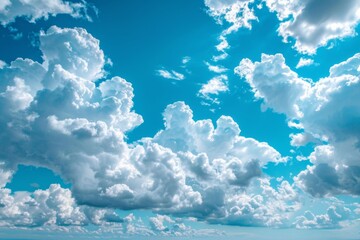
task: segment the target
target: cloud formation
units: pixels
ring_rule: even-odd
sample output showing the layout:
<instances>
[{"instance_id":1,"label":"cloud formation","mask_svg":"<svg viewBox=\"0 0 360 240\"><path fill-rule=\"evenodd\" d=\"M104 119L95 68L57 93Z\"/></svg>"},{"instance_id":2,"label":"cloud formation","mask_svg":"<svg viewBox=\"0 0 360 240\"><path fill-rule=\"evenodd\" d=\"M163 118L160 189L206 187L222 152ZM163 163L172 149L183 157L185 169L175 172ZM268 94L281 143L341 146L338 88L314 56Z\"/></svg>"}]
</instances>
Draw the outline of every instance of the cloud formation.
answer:
<instances>
[{"instance_id":1,"label":"cloud formation","mask_svg":"<svg viewBox=\"0 0 360 240\"><path fill-rule=\"evenodd\" d=\"M205 62L205 63L207 66L209 71L216 73L223 73L227 71L228 71L228 69L220 65L213 65L208 62Z\"/></svg>"},{"instance_id":2,"label":"cloud formation","mask_svg":"<svg viewBox=\"0 0 360 240\"><path fill-rule=\"evenodd\" d=\"M80 28L61 28L54 26L40 34L40 49L43 55L43 63L19 58L0 69L1 84L0 88L1 138L3 143L0 148L1 174L0 184L4 187L20 164L45 167L58 174L72 186L71 191L53 184L48 190L39 190L36 194L49 196L54 193L54 203L38 208L21 209L30 216L40 216L41 220L23 218L18 225L31 226L40 226L50 221L56 225L83 225L106 217L110 221L129 222L111 213L103 213L103 217L89 217L86 208L151 209L163 214L192 217L212 223L267 226L283 224L286 219L279 213L295 211L296 195L290 184L285 181L275 190L261 178L262 168L270 162L277 163L287 161L277 151L266 143L241 136L239 127L230 116L221 116L214 125L211 120L194 120L191 108L182 101L168 105L163 114L166 127L151 138L144 138L130 144L126 140L126 133L142 123L142 117L133 111L133 89L130 83L118 76L99 80L104 77L104 55L97 40L85 30ZM16 208L17 203L24 207L29 200L38 206L40 200L28 193L11 193L3 187L4 199L10 199L3 210ZM2 212L2 217L16 226L18 214ZM153 229L162 230L166 218L152 219ZM287 200L280 196L284 191L292 196ZM180 231L184 226L176 223L173 228ZM267 193L260 196L258 188ZM130 232L132 224L125 226ZM54 212L47 217L47 211ZM75 202L85 206L80 208Z\"/></svg>"},{"instance_id":3,"label":"cloud formation","mask_svg":"<svg viewBox=\"0 0 360 240\"><path fill-rule=\"evenodd\" d=\"M5 0L0 3L0 23L5 26L15 21L19 17L25 17L28 21L33 23L40 19L47 19L51 16L55 16L59 14L66 14L70 15L75 18L84 17L90 20L90 18L87 14L87 6L86 2L82 1L76 2L71 2L60 0L54 0L50 1L44 0Z\"/></svg>"},{"instance_id":4,"label":"cloud formation","mask_svg":"<svg viewBox=\"0 0 360 240\"><path fill-rule=\"evenodd\" d=\"M209 100L214 103L219 103L219 102L216 96L220 94L221 93L229 91L228 84L228 78L227 76L222 74L211 79L206 83L202 85L200 90L199 91L198 96L199 96L205 99Z\"/></svg>"},{"instance_id":5,"label":"cloud formation","mask_svg":"<svg viewBox=\"0 0 360 240\"><path fill-rule=\"evenodd\" d=\"M251 29L251 22L257 20L251 5L254 3L254 0L219 0L221 1L213 0L205 0L205 4L208 8L209 15L215 18L217 22L222 25L224 22L231 25L225 29L222 35L227 35L231 33L236 31L241 28L246 28Z\"/></svg>"},{"instance_id":6,"label":"cloud formation","mask_svg":"<svg viewBox=\"0 0 360 240\"><path fill-rule=\"evenodd\" d=\"M167 71L169 70L161 69L156 71L158 76L160 76L167 79L178 80L180 81L185 79L185 76L182 74L173 70Z\"/></svg>"},{"instance_id":7,"label":"cloud formation","mask_svg":"<svg viewBox=\"0 0 360 240\"><path fill-rule=\"evenodd\" d=\"M298 64L296 66L297 69L300 68L307 66L313 65L314 64L314 60L313 59L303 58L302 56L299 60Z\"/></svg>"},{"instance_id":8,"label":"cloud formation","mask_svg":"<svg viewBox=\"0 0 360 240\"><path fill-rule=\"evenodd\" d=\"M296 222L294 223L296 227L296 228L303 229L313 229L311 228L323 229L330 228L328 229L339 228L341 227L341 222L348 219L351 212L348 208L340 206L331 206L327 209L326 214L324 214L314 215L311 211L306 211L304 215L297 218Z\"/></svg>"},{"instance_id":9,"label":"cloud formation","mask_svg":"<svg viewBox=\"0 0 360 240\"><path fill-rule=\"evenodd\" d=\"M208 9L208 13L220 24L227 23L221 35L223 37L236 31L241 28L251 29L253 21L261 21L256 14L256 8L262 8L263 3L270 11L275 13L280 23L278 30L278 34L282 37L284 42L294 42L294 48L299 52L305 54L315 54L319 47L329 46L332 41L337 39L341 39L355 35L355 27L359 24L360 18L359 12L360 7L360 3L356 0L339 1L335 0L286 0L282 1L270 0L259 1L249 0L223 0L219 1L209 0L204 0L204 4Z\"/></svg>"},{"instance_id":10,"label":"cloud formation","mask_svg":"<svg viewBox=\"0 0 360 240\"><path fill-rule=\"evenodd\" d=\"M277 4L272 0L267 0L266 3L270 10L276 12L279 20L283 20L280 25L278 31L286 43L290 37L295 40L295 47L299 52L309 54L314 54L319 47L326 46L331 40L340 39L355 35L355 28L358 24L360 20L359 9L360 11L360 3L355 0L342 1L330 0L317 0L295 1L277 1Z\"/></svg>"},{"instance_id":11,"label":"cloud formation","mask_svg":"<svg viewBox=\"0 0 360 240\"><path fill-rule=\"evenodd\" d=\"M360 79L359 74L360 54L356 54L347 60L331 67L329 76L316 82L301 78L285 64L285 58L280 54L275 55L262 55L261 62L253 62L248 59L243 59L235 70L236 73L243 77L250 85L257 98L262 99L264 106L286 115L289 121L289 126L297 126L297 128L304 129L302 133L291 135L293 145L299 146L310 141L317 143L316 147L309 157L314 166L310 167L299 174L296 180L303 189L315 196L321 196L337 194L352 194L359 195L360 184L359 159L360 154L358 121L360 117L359 105L355 100L359 94Z\"/></svg>"}]
</instances>

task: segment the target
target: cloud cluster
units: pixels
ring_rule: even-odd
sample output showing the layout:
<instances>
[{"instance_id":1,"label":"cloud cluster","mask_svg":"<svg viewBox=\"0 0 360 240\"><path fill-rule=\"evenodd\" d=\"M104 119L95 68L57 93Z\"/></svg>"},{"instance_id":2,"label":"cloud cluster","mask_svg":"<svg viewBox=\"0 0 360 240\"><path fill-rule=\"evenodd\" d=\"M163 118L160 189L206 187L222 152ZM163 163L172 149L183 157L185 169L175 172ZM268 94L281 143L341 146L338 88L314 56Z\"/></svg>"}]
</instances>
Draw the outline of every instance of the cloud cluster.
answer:
<instances>
[{"instance_id":1,"label":"cloud cluster","mask_svg":"<svg viewBox=\"0 0 360 240\"><path fill-rule=\"evenodd\" d=\"M182 219L178 218L174 219L165 215L157 215L144 221L137 217L132 213L124 217L120 217L115 211L107 208L96 208L84 205L80 206L77 204L70 190L62 188L57 184L52 184L47 190L37 190L33 192L17 192L13 193L10 189L4 188L0 188L0 227L14 228L36 228L44 230L57 231L79 231L83 233L101 234L102 236L108 232L116 233L122 235L134 235L153 236L158 235L185 236L204 235L204 233L199 232L186 225ZM85 227L92 224L93 231ZM214 235L211 231L207 233Z\"/></svg>"},{"instance_id":2,"label":"cloud cluster","mask_svg":"<svg viewBox=\"0 0 360 240\"><path fill-rule=\"evenodd\" d=\"M98 209L86 206L78 206L69 189L62 188L57 184L52 184L47 190L37 190L32 193L26 192L18 192L12 193L10 189L4 188L0 189L0 227L30 227L55 226L85 226L90 224L99 225L104 225L114 223L121 223L125 221L112 210L108 209Z\"/></svg>"},{"instance_id":3,"label":"cloud cluster","mask_svg":"<svg viewBox=\"0 0 360 240\"><path fill-rule=\"evenodd\" d=\"M326 214L315 215L311 212L310 211L306 211L303 216L297 217L297 219L294 224L295 224L296 228L305 229L315 228L320 229L328 228L331 229L336 228L340 228L341 226L342 221L346 220L348 219L351 212L348 208L340 206L330 206L327 210Z\"/></svg>"},{"instance_id":4,"label":"cloud cluster","mask_svg":"<svg viewBox=\"0 0 360 240\"><path fill-rule=\"evenodd\" d=\"M224 29L223 35L229 34L241 28L246 28L251 29L251 21L257 20L257 17L255 16L251 5L254 3L254 0L205 0L205 4L208 9L209 15L215 18L219 24L224 24L224 22L231 25L225 30Z\"/></svg>"},{"instance_id":5,"label":"cloud cluster","mask_svg":"<svg viewBox=\"0 0 360 240\"><path fill-rule=\"evenodd\" d=\"M256 98L259 99L263 99L263 109L270 108L279 113L285 113L290 118L297 118L301 117L303 113L301 111L298 102L307 92L310 87L310 83L302 79L285 64L285 60L282 54L270 55L262 54L261 58L261 62L257 62L253 63L250 59L242 59L239 66L235 68L235 73L246 79L253 91Z\"/></svg>"},{"instance_id":6,"label":"cloud cluster","mask_svg":"<svg viewBox=\"0 0 360 240\"><path fill-rule=\"evenodd\" d=\"M0 3L0 23L5 26L15 21L19 17L25 17L29 21L33 23L42 18L46 19L50 16L55 16L59 14L67 14L77 18L81 17L85 17L90 19L87 13L87 4L83 1L75 2L71 2L60 0L54 0L50 1L44 0L5 0Z\"/></svg>"},{"instance_id":7,"label":"cloud cluster","mask_svg":"<svg viewBox=\"0 0 360 240\"><path fill-rule=\"evenodd\" d=\"M209 15L215 18L219 24L227 23L231 26L227 26L222 34L223 37L242 28L252 29L252 22L258 20L255 11L254 4L259 3L256 7L261 8L263 3L268 8L270 12L274 12L280 22L278 30L279 35L283 38L284 42L295 40L294 48L298 51L305 54L314 54L319 47L326 46L333 40L340 39L355 35L355 28L358 24L360 20L360 3L356 0L339 1L335 0L285 0L281 1L271 0L258 1L250 0L223 0L219 1L209 0L203 0L208 9Z\"/></svg>"},{"instance_id":8,"label":"cloud cluster","mask_svg":"<svg viewBox=\"0 0 360 240\"><path fill-rule=\"evenodd\" d=\"M295 47L299 52L309 54L314 54L319 47L329 45L327 44L332 40L355 35L355 28L358 24L360 20L359 9L360 11L360 3L355 0L342 1L330 0L312 0L300 1L296 0L288 1L279 1L267 0L266 3L270 10L276 12L279 20L283 20L280 25L278 32L283 38L285 42L290 38L295 39Z\"/></svg>"},{"instance_id":9,"label":"cloud cluster","mask_svg":"<svg viewBox=\"0 0 360 240\"><path fill-rule=\"evenodd\" d=\"M2 188L4 204L2 218L16 226L19 211L32 217L20 219L19 225L36 226L51 223L61 225L81 225L100 221L105 217L112 221L127 221L105 211L102 216L89 216L87 208L149 209L166 214L194 217L200 220L216 223L247 225L281 225L297 203L293 188L285 180L277 190L258 178L262 176L262 168L269 162L277 163L287 161L277 151L266 143L240 135L240 128L231 117L221 116L214 125L211 120L194 120L191 108L181 101L168 105L163 114L166 127L151 138L144 138L132 143L126 142L126 133L142 123L142 117L133 111L133 89L130 83L120 77L104 79L103 68L106 61L98 41L85 30L80 28L61 28L54 26L40 34L40 46L43 56L43 63L19 58L0 69L1 82L0 87L0 126L2 130L0 135L1 185L5 185L20 164L44 167L54 171L72 186L71 192L54 184L47 190L39 190L34 193L10 193L8 189ZM165 218L152 219L153 229L163 229ZM183 225L175 224L173 229L183 229ZM32 216L39 216L40 220L33 220ZM131 230L133 225L129 224L125 228ZM75 201L84 207L76 206ZM7 213L11 209L16 212Z\"/></svg>"},{"instance_id":10,"label":"cloud cluster","mask_svg":"<svg viewBox=\"0 0 360 240\"><path fill-rule=\"evenodd\" d=\"M359 140L359 121L360 117L359 104L356 100L360 92L360 80L359 76L360 54L356 54L347 60L331 67L329 76L314 83L310 80L301 78L285 64L285 58L280 54L275 55L263 55L261 61L253 63L250 59L243 59L235 70L236 73L245 78L252 88L256 97L263 100L263 104L277 112L285 114L289 121L289 126L295 126L304 131L297 134L292 134L292 144L300 146L310 141L317 143L316 147L309 157L314 166L310 167L299 174L296 179L299 185L314 196L324 196L330 194L360 194L360 183L359 179L360 173L360 165L358 160L360 155Z\"/></svg>"},{"instance_id":11,"label":"cloud cluster","mask_svg":"<svg viewBox=\"0 0 360 240\"><path fill-rule=\"evenodd\" d=\"M213 56L212 59L215 62L226 59L228 56L228 52L224 51L230 47L226 38L226 36L232 33L237 31L241 28L245 28L250 29L252 28L251 22L257 20L257 17L255 16L253 8L254 0L205 0L204 2L206 7L208 8L208 14L215 19L218 24L226 26L220 35L219 38L220 43L216 47L218 54ZM210 72L212 70L209 68Z\"/></svg>"}]
</instances>

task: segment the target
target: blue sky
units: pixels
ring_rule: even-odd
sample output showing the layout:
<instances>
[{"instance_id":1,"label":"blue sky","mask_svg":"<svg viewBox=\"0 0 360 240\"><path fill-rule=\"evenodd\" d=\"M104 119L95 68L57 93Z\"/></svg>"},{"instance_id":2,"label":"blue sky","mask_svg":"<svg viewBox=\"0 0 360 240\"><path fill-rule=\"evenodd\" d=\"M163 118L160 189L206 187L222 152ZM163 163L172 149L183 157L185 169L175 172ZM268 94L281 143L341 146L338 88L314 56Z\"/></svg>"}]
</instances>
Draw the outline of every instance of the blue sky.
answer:
<instances>
[{"instance_id":1,"label":"blue sky","mask_svg":"<svg viewBox=\"0 0 360 240\"><path fill-rule=\"evenodd\" d=\"M360 106L357 100L360 93L360 58L359 39L360 5L358 1L316 0L221 0L127 1L5 0L0 3L0 128L0 239L89 239L96 235L102 239L232 239L277 239L284 236L288 239L359 239L360 195Z\"/></svg>"}]
</instances>

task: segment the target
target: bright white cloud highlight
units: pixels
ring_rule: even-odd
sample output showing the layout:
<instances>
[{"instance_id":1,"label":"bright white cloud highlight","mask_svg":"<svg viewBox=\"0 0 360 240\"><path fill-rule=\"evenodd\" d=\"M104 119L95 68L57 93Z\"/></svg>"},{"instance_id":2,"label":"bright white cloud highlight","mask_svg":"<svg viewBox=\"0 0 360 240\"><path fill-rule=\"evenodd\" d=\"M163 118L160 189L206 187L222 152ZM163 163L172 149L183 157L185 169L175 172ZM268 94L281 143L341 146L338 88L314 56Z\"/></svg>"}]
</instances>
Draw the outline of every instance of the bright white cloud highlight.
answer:
<instances>
[{"instance_id":1,"label":"bright white cloud highlight","mask_svg":"<svg viewBox=\"0 0 360 240\"><path fill-rule=\"evenodd\" d=\"M198 94L199 96L209 100L213 100L214 103L218 102L217 98L215 97L221 93L226 92L229 90L228 85L228 77L225 75L220 75L211 79L205 84L203 84Z\"/></svg>"},{"instance_id":2,"label":"bright white cloud highlight","mask_svg":"<svg viewBox=\"0 0 360 240\"><path fill-rule=\"evenodd\" d=\"M296 66L297 69L300 68L307 66L313 65L314 64L314 60L313 59L303 58L301 57L297 65Z\"/></svg>"},{"instance_id":3,"label":"bright white cloud highlight","mask_svg":"<svg viewBox=\"0 0 360 240\"><path fill-rule=\"evenodd\" d=\"M284 0L280 1L272 0L265 0L263 1L270 11L275 13L280 23L278 30L279 35L282 37L284 42L294 42L294 48L301 53L306 54L315 54L319 47L327 46L334 40L354 36L356 27L359 23L360 19L360 5L359 1L355 0L340 1L336 0ZM204 0L205 5L208 9L208 13L220 24L225 25L222 36L225 36L242 28L252 29L252 21L259 21L254 9L256 1L252 0L222 0L218 1L212 0ZM261 4L256 7L261 7Z\"/></svg>"},{"instance_id":4,"label":"bright white cloud highlight","mask_svg":"<svg viewBox=\"0 0 360 240\"><path fill-rule=\"evenodd\" d=\"M186 56L182 58L182 64L186 65L187 64L191 61L191 57L187 56Z\"/></svg>"},{"instance_id":5,"label":"bright white cloud highlight","mask_svg":"<svg viewBox=\"0 0 360 240\"><path fill-rule=\"evenodd\" d=\"M221 1L213 0L205 0L205 4L208 8L209 15L216 19L217 23L222 24L227 23L231 26L224 30L223 35L226 35L236 31L240 28L246 28L251 29L251 22L257 20L251 5L255 1L251 0L246 0L242 1L234 0L219 0Z\"/></svg>"},{"instance_id":6,"label":"bright white cloud highlight","mask_svg":"<svg viewBox=\"0 0 360 240\"><path fill-rule=\"evenodd\" d=\"M285 59L281 54L271 55L262 54L261 58L261 62L257 62L253 63L250 59L242 59L239 66L235 68L235 73L242 77L244 77L251 87L256 98L264 100L263 105L264 108L271 108L280 113L285 113L290 118L297 118L301 117L303 113L301 111L298 102L301 98L305 96L310 87L310 83L303 80L285 64Z\"/></svg>"},{"instance_id":7,"label":"bright white cloud highlight","mask_svg":"<svg viewBox=\"0 0 360 240\"><path fill-rule=\"evenodd\" d=\"M295 47L299 52L307 54L312 54L316 53L317 48L328 45L330 41L355 35L355 28L358 24L360 20L360 5L359 1L355 0L340 1L334 0L313 0L299 1L301 0L280 1L266 0L266 4L272 12L276 12L278 17L281 22L278 31L286 43L290 38L295 40Z\"/></svg>"},{"instance_id":8,"label":"bright white cloud highlight","mask_svg":"<svg viewBox=\"0 0 360 240\"><path fill-rule=\"evenodd\" d=\"M45 0L5 0L0 2L0 23L5 26L15 21L19 17L24 17L29 21L33 23L42 18L47 19L51 16L55 16L59 14L67 14L77 18L82 17L90 18L87 14L87 5L85 1L74 2L70 2L61 0L53 0L49 1Z\"/></svg>"},{"instance_id":9,"label":"bright white cloud highlight","mask_svg":"<svg viewBox=\"0 0 360 240\"><path fill-rule=\"evenodd\" d=\"M206 62L205 63L208 67L209 71L217 73L223 73L227 71L228 71L228 69L220 65L211 65L210 63Z\"/></svg>"}]
</instances>

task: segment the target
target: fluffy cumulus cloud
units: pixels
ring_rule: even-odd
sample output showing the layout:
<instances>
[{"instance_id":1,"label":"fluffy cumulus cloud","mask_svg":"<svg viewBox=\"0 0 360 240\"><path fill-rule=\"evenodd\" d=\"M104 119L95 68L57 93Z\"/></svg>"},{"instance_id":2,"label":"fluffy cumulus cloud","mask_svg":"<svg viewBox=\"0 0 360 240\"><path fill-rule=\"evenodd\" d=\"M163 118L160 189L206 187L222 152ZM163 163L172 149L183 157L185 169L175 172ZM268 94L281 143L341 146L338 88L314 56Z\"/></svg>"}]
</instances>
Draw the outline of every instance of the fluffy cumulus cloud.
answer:
<instances>
[{"instance_id":1,"label":"fluffy cumulus cloud","mask_svg":"<svg viewBox=\"0 0 360 240\"><path fill-rule=\"evenodd\" d=\"M355 100L360 92L360 80L359 75L360 55L356 54L347 60L331 67L329 76L314 83L309 80L301 78L286 65L282 54L272 55L263 55L261 62L253 62L245 58L235 70L239 75L245 78L252 88L256 97L261 99L266 106L277 112L286 114L290 122L289 126L295 126L303 130L303 132L291 135L293 145L299 146L311 141L318 144L308 158L314 165L300 173L295 179L302 188L315 196L322 196L334 194L360 194L360 172L359 155L360 157L359 138L360 134L359 130L360 108L359 103Z\"/></svg>"},{"instance_id":2,"label":"fluffy cumulus cloud","mask_svg":"<svg viewBox=\"0 0 360 240\"><path fill-rule=\"evenodd\" d=\"M290 0L282 1L266 0L266 5L269 7L270 11L276 12L278 17L281 22L278 32L286 42L290 38L295 40L295 47L300 53L314 54L319 47L328 45L329 41L350 36L355 35L355 28L358 24L360 20L360 5L359 1L353 0L342 1L332 0L307 0L303 1L297 0Z\"/></svg>"},{"instance_id":3,"label":"fluffy cumulus cloud","mask_svg":"<svg viewBox=\"0 0 360 240\"><path fill-rule=\"evenodd\" d=\"M350 209L347 208L342 206L331 206L327 209L326 214L315 215L311 212L310 211L306 211L303 216L297 217L297 219L294 224L297 227L295 228L306 229L314 228L321 229L327 228L331 229L336 228L340 228L343 221L348 219L351 213Z\"/></svg>"},{"instance_id":4,"label":"fluffy cumulus cloud","mask_svg":"<svg viewBox=\"0 0 360 240\"><path fill-rule=\"evenodd\" d=\"M1 189L0 192L1 196L0 221L2 226L20 226L35 227L47 224L68 225L83 225L86 219L85 215L75 203L75 201L71 196L70 190L61 188L60 186L55 184L50 186L50 188L46 190L36 190L32 195L26 192L18 192L12 196L9 189Z\"/></svg>"},{"instance_id":5,"label":"fluffy cumulus cloud","mask_svg":"<svg viewBox=\"0 0 360 240\"><path fill-rule=\"evenodd\" d=\"M191 108L182 101L168 105L163 113L165 127L152 138L144 138L130 144L126 140L126 133L142 123L142 117L133 111L133 89L130 83L118 76L103 80L104 56L97 40L85 30L80 28L59 28L54 26L40 34L40 46L43 56L43 63L19 58L0 69L0 115L1 138L0 157L0 183L3 188L19 165L30 165L48 168L72 185L71 191L52 184L48 190L38 190L33 193L19 192L11 193L10 189L2 188L0 215L1 224L16 226L69 225L78 226L116 222L122 223L125 232L136 231L136 226L131 217L121 218L112 211L102 209L150 209L166 215L186 216L213 223L271 226L283 224L291 212L295 211L297 204L296 193L291 185L285 181L275 189L262 178L262 168L270 162L277 163L287 160L266 143L242 136L239 127L230 116L222 116L214 123L210 120L194 120ZM159 215L151 220L152 231L165 232L168 224L172 225L169 231L177 233L188 228L181 223Z\"/></svg>"},{"instance_id":6,"label":"fluffy cumulus cloud","mask_svg":"<svg viewBox=\"0 0 360 240\"><path fill-rule=\"evenodd\" d=\"M56 226L85 226L91 224L100 226L103 225L117 223L123 223L125 220L119 216L113 210L105 209L98 209L86 206L78 206L69 189L62 188L57 184L52 184L47 190L37 190L32 193L26 192L18 192L12 193L10 189L4 188L0 189L0 227L27 227Z\"/></svg>"},{"instance_id":7,"label":"fluffy cumulus cloud","mask_svg":"<svg viewBox=\"0 0 360 240\"><path fill-rule=\"evenodd\" d=\"M35 22L42 18L46 19L50 16L55 16L59 14L67 14L73 17L85 17L90 19L86 12L87 12L87 4L83 1L75 2L71 2L60 0L54 0L50 1L44 0L5 0L0 2L0 24L5 25L15 21L19 17L24 17L31 22Z\"/></svg>"},{"instance_id":8,"label":"fluffy cumulus cloud","mask_svg":"<svg viewBox=\"0 0 360 240\"><path fill-rule=\"evenodd\" d=\"M235 68L235 73L246 79L254 92L255 97L258 99L263 99L263 108L271 108L280 113L284 113L291 118L296 118L302 115L298 102L307 92L310 87L310 83L302 79L285 64L285 59L281 54L271 55L262 54L261 58L261 62L253 62L249 59L242 59L239 66Z\"/></svg>"}]
</instances>

